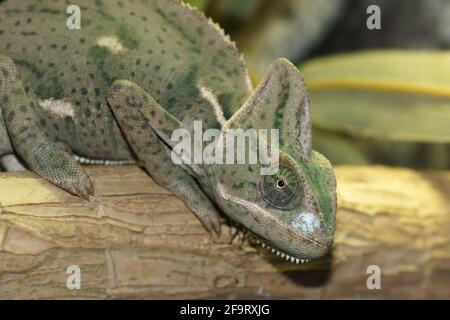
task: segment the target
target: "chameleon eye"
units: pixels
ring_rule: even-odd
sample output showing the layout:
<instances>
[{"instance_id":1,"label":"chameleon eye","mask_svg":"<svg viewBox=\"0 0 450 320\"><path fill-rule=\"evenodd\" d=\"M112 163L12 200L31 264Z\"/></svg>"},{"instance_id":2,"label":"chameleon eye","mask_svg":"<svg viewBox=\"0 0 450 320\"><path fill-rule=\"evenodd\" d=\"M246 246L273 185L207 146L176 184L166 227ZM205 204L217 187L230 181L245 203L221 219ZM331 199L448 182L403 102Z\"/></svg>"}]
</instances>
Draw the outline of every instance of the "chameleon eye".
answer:
<instances>
[{"instance_id":1,"label":"chameleon eye","mask_svg":"<svg viewBox=\"0 0 450 320\"><path fill-rule=\"evenodd\" d=\"M260 181L260 193L264 201L275 208L287 210L294 207L300 195L300 184L297 175L288 167L284 166L280 166L278 173L270 176L263 176Z\"/></svg>"}]
</instances>

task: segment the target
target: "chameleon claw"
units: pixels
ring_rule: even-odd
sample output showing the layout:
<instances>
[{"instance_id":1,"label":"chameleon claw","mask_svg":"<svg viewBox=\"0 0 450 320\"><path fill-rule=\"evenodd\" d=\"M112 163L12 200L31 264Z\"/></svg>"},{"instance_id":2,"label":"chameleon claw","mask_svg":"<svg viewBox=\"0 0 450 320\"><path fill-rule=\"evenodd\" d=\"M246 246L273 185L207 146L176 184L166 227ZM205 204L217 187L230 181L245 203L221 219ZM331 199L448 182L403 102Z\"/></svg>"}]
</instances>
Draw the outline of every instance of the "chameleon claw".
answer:
<instances>
[{"instance_id":1,"label":"chameleon claw","mask_svg":"<svg viewBox=\"0 0 450 320\"><path fill-rule=\"evenodd\" d=\"M79 190L78 191L79 196L80 196L84 199L88 201L90 201L91 196L94 196L94 189L92 183L86 187L84 187Z\"/></svg>"},{"instance_id":2,"label":"chameleon claw","mask_svg":"<svg viewBox=\"0 0 450 320\"><path fill-rule=\"evenodd\" d=\"M214 231L217 236L219 237L221 234L222 229L221 226L220 218L212 217L209 222L211 227Z\"/></svg>"},{"instance_id":3,"label":"chameleon claw","mask_svg":"<svg viewBox=\"0 0 450 320\"><path fill-rule=\"evenodd\" d=\"M207 221L201 221L202 224L208 233L213 242L215 242L219 239L222 232L222 229L221 224L219 219L218 218L215 222L215 219L210 217Z\"/></svg>"},{"instance_id":4,"label":"chameleon claw","mask_svg":"<svg viewBox=\"0 0 450 320\"><path fill-rule=\"evenodd\" d=\"M228 233L229 237L228 244L238 244L236 245L241 246L244 244L245 240L245 231L233 225L228 225Z\"/></svg>"},{"instance_id":5,"label":"chameleon claw","mask_svg":"<svg viewBox=\"0 0 450 320\"><path fill-rule=\"evenodd\" d=\"M95 193L94 192L94 187L92 181L88 178L86 176L86 178L74 183L65 185L62 187L74 195L78 196L88 201L90 201L91 197L94 197Z\"/></svg>"}]
</instances>

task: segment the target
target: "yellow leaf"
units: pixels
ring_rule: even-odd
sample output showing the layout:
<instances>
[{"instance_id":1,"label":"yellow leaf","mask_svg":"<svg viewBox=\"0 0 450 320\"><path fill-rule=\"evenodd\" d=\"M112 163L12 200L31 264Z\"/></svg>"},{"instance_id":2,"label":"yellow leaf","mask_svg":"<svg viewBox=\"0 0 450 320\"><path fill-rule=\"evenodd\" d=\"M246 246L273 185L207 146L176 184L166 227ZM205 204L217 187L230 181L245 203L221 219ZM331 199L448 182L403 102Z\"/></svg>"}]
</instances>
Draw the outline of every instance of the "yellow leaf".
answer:
<instances>
[{"instance_id":1,"label":"yellow leaf","mask_svg":"<svg viewBox=\"0 0 450 320\"><path fill-rule=\"evenodd\" d=\"M320 128L342 132L363 137L405 141L450 143L450 51L437 52L421 51L372 51L339 55L313 60L299 68L306 81L310 94L314 124Z\"/></svg>"}]
</instances>

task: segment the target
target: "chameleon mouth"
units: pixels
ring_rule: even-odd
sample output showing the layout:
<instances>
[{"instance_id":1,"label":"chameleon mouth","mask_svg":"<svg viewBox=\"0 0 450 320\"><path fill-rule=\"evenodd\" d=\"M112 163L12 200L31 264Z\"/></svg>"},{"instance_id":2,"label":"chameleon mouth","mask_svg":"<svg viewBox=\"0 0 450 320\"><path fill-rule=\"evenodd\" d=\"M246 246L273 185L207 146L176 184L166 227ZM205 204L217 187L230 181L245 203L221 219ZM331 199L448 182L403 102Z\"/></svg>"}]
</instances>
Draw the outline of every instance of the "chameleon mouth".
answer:
<instances>
[{"instance_id":1,"label":"chameleon mouth","mask_svg":"<svg viewBox=\"0 0 450 320\"><path fill-rule=\"evenodd\" d=\"M255 236L250 240L254 243L255 243L273 254L289 262L297 264L302 264L307 263L311 261L310 259L304 259L295 257L288 254L282 251L281 249L275 248L265 242L261 239Z\"/></svg>"}]
</instances>

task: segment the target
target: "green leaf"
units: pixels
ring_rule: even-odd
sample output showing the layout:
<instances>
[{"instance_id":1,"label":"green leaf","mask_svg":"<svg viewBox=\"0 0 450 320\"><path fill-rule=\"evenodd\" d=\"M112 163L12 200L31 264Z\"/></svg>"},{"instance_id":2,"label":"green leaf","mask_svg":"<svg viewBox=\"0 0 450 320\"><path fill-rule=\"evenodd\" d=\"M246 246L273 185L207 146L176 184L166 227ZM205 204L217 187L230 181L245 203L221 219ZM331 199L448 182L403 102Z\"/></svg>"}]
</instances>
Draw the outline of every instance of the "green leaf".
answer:
<instances>
[{"instance_id":1,"label":"green leaf","mask_svg":"<svg viewBox=\"0 0 450 320\"><path fill-rule=\"evenodd\" d=\"M368 52L341 55L313 60L300 68L309 89L312 108L312 115L315 126L324 129L341 132L361 137L401 141L450 143L450 51L439 52L397 51L372 51Z\"/></svg>"}]
</instances>

